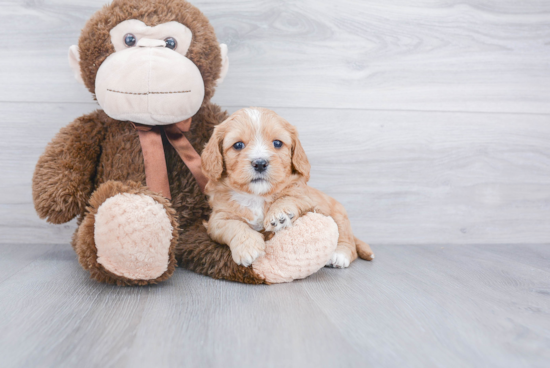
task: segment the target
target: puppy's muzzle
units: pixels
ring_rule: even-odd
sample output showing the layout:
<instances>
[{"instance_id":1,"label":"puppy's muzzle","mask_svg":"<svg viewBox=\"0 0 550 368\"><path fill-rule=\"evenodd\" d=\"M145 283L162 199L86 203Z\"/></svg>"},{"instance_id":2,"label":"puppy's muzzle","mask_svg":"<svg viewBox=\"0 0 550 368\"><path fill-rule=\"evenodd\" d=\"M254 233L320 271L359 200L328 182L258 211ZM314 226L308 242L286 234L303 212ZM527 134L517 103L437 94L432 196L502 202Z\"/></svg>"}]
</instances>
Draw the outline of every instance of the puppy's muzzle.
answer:
<instances>
[{"instance_id":1,"label":"puppy's muzzle","mask_svg":"<svg viewBox=\"0 0 550 368\"><path fill-rule=\"evenodd\" d=\"M269 162L263 159L256 159L251 162L251 164L256 172L260 173L265 172L269 164Z\"/></svg>"}]
</instances>

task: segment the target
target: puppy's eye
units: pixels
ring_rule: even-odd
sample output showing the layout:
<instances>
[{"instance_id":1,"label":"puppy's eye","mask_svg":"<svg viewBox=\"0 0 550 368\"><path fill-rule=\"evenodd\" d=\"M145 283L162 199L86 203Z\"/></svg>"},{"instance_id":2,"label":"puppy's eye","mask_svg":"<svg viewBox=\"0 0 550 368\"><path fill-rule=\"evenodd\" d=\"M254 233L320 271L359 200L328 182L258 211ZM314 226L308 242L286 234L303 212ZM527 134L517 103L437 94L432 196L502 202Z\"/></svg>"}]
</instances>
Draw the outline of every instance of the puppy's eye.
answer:
<instances>
[{"instance_id":1,"label":"puppy's eye","mask_svg":"<svg viewBox=\"0 0 550 368\"><path fill-rule=\"evenodd\" d=\"M283 144L280 140L274 140L273 143L274 147L276 148L280 148L284 145Z\"/></svg>"},{"instance_id":2,"label":"puppy's eye","mask_svg":"<svg viewBox=\"0 0 550 368\"><path fill-rule=\"evenodd\" d=\"M136 43L136 39L134 35L130 33L129 33L124 36L124 41L126 45L126 46L131 47L135 45Z\"/></svg>"},{"instance_id":3,"label":"puppy's eye","mask_svg":"<svg viewBox=\"0 0 550 368\"><path fill-rule=\"evenodd\" d=\"M245 146L243 142L238 142L233 145L234 150L235 149L238 150L242 150Z\"/></svg>"},{"instance_id":4,"label":"puppy's eye","mask_svg":"<svg viewBox=\"0 0 550 368\"><path fill-rule=\"evenodd\" d=\"M164 40L167 48L174 50L175 50L177 46L177 42L173 37L169 37Z\"/></svg>"}]
</instances>

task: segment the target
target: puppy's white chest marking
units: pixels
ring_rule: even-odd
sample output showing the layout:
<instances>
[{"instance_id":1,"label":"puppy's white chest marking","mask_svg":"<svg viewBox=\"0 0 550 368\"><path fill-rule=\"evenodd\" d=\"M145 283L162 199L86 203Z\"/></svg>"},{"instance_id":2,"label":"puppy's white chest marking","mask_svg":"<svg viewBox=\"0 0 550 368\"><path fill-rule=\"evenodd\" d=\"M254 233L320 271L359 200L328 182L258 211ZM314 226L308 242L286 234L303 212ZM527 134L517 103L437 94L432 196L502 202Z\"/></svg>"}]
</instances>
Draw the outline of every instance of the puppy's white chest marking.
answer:
<instances>
[{"instance_id":1,"label":"puppy's white chest marking","mask_svg":"<svg viewBox=\"0 0 550 368\"><path fill-rule=\"evenodd\" d=\"M251 211L253 215L253 221L246 220L255 231L259 231L263 230L264 210L265 200L263 197L251 194L240 192L232 191L231 198L238 203L241 207L245 207Z\"/></svg>"}]
</instances>

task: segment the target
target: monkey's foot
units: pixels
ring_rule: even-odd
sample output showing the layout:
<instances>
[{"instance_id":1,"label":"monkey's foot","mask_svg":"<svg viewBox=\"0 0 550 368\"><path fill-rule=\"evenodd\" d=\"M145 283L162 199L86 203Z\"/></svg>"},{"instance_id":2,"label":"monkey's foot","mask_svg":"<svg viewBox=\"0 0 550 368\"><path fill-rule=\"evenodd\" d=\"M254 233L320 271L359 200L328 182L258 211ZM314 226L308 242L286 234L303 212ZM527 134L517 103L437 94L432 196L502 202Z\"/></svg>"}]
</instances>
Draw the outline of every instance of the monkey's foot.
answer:
<instances>
[{"instance_id":1,"label":"monkey's foot","mask_svg":"<svg viewBox=\"0 0 550 368\"><path fill-rule=\"evenodd\" d=\"M270 241L266 242L266 255L257 259L252 265L254 271L269 283L281 283L304 278L323 268L335 250L338 242L338 228L333 219L316 213L309 213L297 219L292 227L279 231Z\"/></svg>"},{"instance_id":2,"label":"monkey's foot","mask_svg":"<svg viewBox=\"0 0 550 368\"><path fill-rule=\"evenodd\" d=\"M177 227L174 214L166 199L152 193L142 187L129 186L118 182L106 182L92 195L91 208L79 230L77 242L77 251L83 266L92 272L92 277L99 281L114 282L121 285L148 284L164 280L172 274L175 266L174 249L177 233Z\"/></svg>"},{"instance_id":3,"label":"monkey's foot","mask_svg":"<svg viewBox=\"0 0 550 368\"><path fill-rule=\"evenodd\" d=\"M98 262L111 272L117 275L133 279L151 280L160 276L167 270L170 244L172 239L172 227L168 216L162 205L154 201L151 197L141 194L134 194L122 193L108 199L99 207L95 220L95 239L97 250Z\"/></svg>"}]
</instances>

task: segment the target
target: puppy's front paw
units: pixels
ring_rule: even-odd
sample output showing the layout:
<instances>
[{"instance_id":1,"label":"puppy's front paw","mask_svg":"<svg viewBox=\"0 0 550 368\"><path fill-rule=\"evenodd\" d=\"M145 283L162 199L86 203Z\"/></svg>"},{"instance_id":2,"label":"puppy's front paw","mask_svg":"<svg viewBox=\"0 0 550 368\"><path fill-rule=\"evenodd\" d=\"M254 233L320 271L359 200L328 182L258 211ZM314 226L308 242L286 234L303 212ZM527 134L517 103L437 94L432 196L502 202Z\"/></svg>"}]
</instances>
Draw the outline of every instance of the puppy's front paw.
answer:
<instances>
[{"instance_id":1,"label":"puppy's front paw","mask_svg":"<svg viewBox=\"0 0 550 368\"><path fill-rule=\"evenodd\" d=\"M233 259L237 264L247 267L253 263L258 257L265 255L265 243L263 238L261 234L257 233L253 233L253 235L234 240L230 246Z\"/></svg>"},{"instance_id":2,"label":"puppy's front paw","mask_svg":"<svg viewBox=\"0 0 550 368\"><path fill-rule=\"evenodd\" d=\"M279 210L269 211L264 222L264 227L266 231L270 231L277 232L283 229L290 227L297 218L295 210L289 209L285 209L283 210Z\"/></svg>"},{"instance_id":3,"label":"puppy's front paw","mask_svg":"<svg viewBox=\"0 0 550 368\"><path fill-rule=\"evenodd\" d=\"M349 251L347 251L336 249L332 255L331 258L326 264L327 267L340 268L345 268L349 267L350 263L350 258Z\"/></svg>"}]
</instances>

